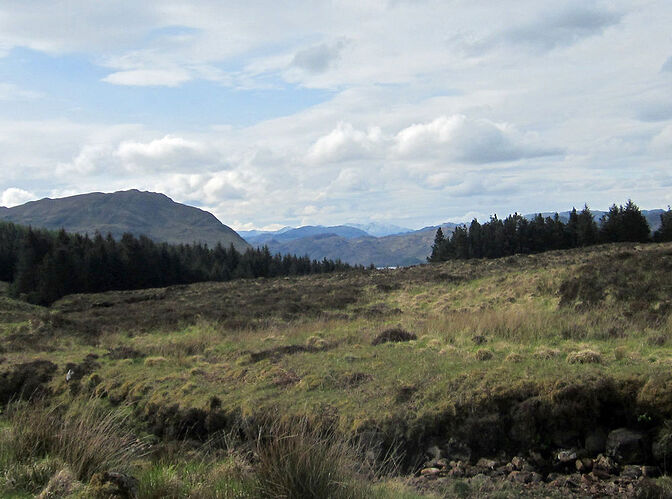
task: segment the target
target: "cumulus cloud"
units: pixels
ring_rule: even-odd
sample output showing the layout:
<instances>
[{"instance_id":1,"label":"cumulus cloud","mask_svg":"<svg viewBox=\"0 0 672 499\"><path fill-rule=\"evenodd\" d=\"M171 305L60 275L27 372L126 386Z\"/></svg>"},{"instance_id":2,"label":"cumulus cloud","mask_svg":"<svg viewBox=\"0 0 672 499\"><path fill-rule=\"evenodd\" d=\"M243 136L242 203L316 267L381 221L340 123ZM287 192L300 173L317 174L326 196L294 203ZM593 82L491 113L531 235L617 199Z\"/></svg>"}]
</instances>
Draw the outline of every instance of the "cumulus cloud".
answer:
<instances>
[{"instance_id":1,"label":"cumulus cloud","mask_svg":"<svg viewBox=\"0 0 672 499\"><path fill-rule=\"evenodd\" d=\"M139 142L130 140L122 142L118 147L115 153L121 160L124 166L129 169L151 169L166 170L196 166L206 164L210 158L205 147L199 143L174 136L166 135L165 137L147 142Z\"/></svg>"},{"instance_id":2,"label":"cumulus cloud","mask_svg":"<svg viewBox=\"0 0 672 499\"><path fill-rule=\"evenodd\" d=\"M4 190L0 196L0 206L9 207L20 205L32 200L36 200L37 196L31 192L19 188L13 187Z\"/></svg>"},{"instance_id":3,"label":"cumulus cloud","mask_svg":"<svg viewBox=\"0 0 672 499\"><path fill-rule=\"evenodd\" d=\"M396 151L400 157L427 157L448 158L469 163L487 163L518 160L524 158L538 157L558 153L555 149L539 147L528 138L509 125L495 123L485 119L474 120L461 115L442 116L428 123L414 124L400 131L396 137Z\"/></svg>"},{"instance_id":4,"label":"cumulus cloud","mask_svg":"<svg viewBox=\"0 0 672 499\"><path fill-rule=\"evenodd\" d=\"M319 138L310 148L307 155L308 161L312 163L320 163L340 161L345 161L370 157L374 155L379 149L383 142L382 132L379 127L372 127L365 131L355 129L351 123L340 122L331 132L326 135Z\"/></svg>"}]
</instances>

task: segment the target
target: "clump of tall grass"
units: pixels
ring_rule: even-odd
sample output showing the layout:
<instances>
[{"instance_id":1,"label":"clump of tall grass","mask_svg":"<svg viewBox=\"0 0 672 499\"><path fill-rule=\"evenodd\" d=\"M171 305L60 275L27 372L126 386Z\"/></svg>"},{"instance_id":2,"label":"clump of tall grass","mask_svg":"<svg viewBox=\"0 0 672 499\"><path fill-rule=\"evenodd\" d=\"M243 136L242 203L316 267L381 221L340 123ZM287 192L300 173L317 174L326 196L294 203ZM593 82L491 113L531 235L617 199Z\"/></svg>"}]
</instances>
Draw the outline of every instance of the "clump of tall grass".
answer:
<instances>
[{"instance_id":1,"label":"clump of tall grass","mask_svg":"<svg viewBox=\"0 0 672 499\"><path fill-rule=\"evenodd\" d=\"M78 400L67 408L60 405L52 406L18 403L10 405L7 410L7 415L10 425L11 451L17 462L32 462L48 456L61 459L79 480L89 479L94 473L112 470L124 472L128 471L133 461L146 454L148 447L146 443L136 438L129 426L126 416L121 411L105 408L99 399Z\"/></svg>"},{"instance_id":2,"label":"clump of tall grass","mask_svg":"<svg viewBox=\"0 0 672 499\"><path fill-rule=\"evenodd\" d=\"M359 466L354 447L340 438L333 429L313 429L305 419L289 423L275 422L260 432L256 444L257 463L255 469L257 483L256 490L259 497L296 499L303 498L351 498L368 497L368 488L363 485L358 476Z\"/></svg>"}]
</instances>

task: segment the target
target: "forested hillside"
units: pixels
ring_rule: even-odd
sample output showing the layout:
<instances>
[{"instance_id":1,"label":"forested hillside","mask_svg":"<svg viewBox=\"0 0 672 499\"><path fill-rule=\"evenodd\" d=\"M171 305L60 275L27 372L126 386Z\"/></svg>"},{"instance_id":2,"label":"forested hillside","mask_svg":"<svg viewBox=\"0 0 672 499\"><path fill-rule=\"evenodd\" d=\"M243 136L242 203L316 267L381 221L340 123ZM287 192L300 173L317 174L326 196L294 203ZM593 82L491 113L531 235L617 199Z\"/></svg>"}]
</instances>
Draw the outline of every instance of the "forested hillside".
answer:
<instances>
[{"instance_id":1,"label":"forested hillside","mask_svg":"<svg viewBox=\"0 0 672 499\"><path fill-rule=\"evenodd\" d=\"M649 224L636 204L629 200L625 206L612 205L609 211L600 218L599 223L586 205L579 213L575 208L570 212L567 222L563 222L557 213L552 217L539 214L531 220L515 213L502 220L495 215L489 221L481 224L475 218L469 226L458 226L450 237L445 237L441 229L437 230L429 261L443 261L451 259L494 258L516 254L527 254L589 246L594 244L616 242L630 242L667 241L672 240L672 211L663 212L660 216L661 225L652 238Z\"/></svg>"},{"instance_id":2,"label":"forested hillside","mask_svg":"<svg viewBox=\"0 0 672 499\"><path fill-rule=\"evenodd\" d=\"M232 244L227 248L219 244L211 249L204 245L170 245L166 243L156 243L144 236L137 237L125 233L118 242L111 234L104 237L98 233L92 238L81 235L28 228L8 223L0 223L0 281L10 282L12 295L37 304L49 304L61 297L71 293L137 289L207 281L225 281L236 278L271 277L285 275L300 275L350 269L350 266L339 261L324 260L316 261L309 258L278 254L272 255L266 247L238 252Z\"/></svg>"}]
</instances>

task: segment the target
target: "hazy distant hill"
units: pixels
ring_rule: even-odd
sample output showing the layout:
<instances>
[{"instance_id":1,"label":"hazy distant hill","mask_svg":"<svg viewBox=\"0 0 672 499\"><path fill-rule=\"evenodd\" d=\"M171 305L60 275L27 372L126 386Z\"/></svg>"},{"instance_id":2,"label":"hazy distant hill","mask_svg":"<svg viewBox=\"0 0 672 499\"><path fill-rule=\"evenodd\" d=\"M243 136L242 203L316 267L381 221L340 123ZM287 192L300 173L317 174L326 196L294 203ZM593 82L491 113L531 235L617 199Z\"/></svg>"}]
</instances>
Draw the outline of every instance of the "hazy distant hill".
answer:
<instances>
[{"instance_id":1,"label":"hazy distant hill","mask_svg":"<svg viewBox=\"0 0 672 499\"><path fill-rule=\"evenodd\" d=\"M325 233L283 241L276 238L271 239L264 242L272 252L288 253L300 255L308 255L314 259L339 259L352 264L368 265L372 263L378 267L413 265L426 262L426 258L431 252L431 248L438 226L425 228L407 233L376 238L368 235L362 237L348 238L329 233ZM456 224L447 224L442 226L447 235L451 232Z\"/></svg>"},{"instance_id":2,"label":"hazy distant hill","mask_svg":"<svg viewBox=\"0 0 672 499\"><path fill-rule=\"evenodd\" d=\"M219 242L228 247L231 243L239 250L245 250L250 246L231 228L223 224L211 213L175 202L163 194L133 190L110 193L92 193L56 199L47 198L11 208L0 208L0 219L20 224L57 230L63 228L70 232L85 233L92 235L96 232L103 234L111 233L116 238L127 232L137 235L145 235L156 241L175 243L186 243L201 242L213 246Z\"/></svg>"},{"instance_id":3,"label":"hazy distant hill","mask_svg":"<svg viewBox=\"0 0 672 499\"><path fill-rule=\"evenodd\" d=\"M259 232L255 231L241 232L241 236L248 242L254 246L258 246L270 243L271 241L282 242L286 242L298 239L318 236L331 235L338 236L346 239L350 239L368 236L368 233L357 228L342 225L329 227L321 226L305 226L297 228L286 228L273 232Z\"/></svg>"}]
</instances>

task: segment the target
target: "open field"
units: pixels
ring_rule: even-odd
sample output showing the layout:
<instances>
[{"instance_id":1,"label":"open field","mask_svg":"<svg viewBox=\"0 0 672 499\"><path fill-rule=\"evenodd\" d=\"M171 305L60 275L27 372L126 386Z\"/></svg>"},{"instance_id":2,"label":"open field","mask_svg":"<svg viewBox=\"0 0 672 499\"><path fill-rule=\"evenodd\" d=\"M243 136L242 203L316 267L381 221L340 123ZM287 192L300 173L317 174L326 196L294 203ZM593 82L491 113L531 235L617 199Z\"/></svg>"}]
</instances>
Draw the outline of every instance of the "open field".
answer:
<instances>
[{"instance_id":1,"label":"open field","mask_svg":"<svg viewBox=\"0 0 672 499\"><path fill-rule=\"evenodd\" d=\"M556 462L559 450L570 450L591 458L588 442L621 427L640 432L647 444L638 463L666 467L672 445L672 244L622 244L493 260L451 262L409 268L317 276L208 283L149 290L66 296L47 309L0 297L0 404L29 394L42 395L59 419L58 434L70 420L126 432L132 456L115 464L139 479L140 497L165 497L164 486L180 497L242 497L274 494L261 487L265 451L273 451L258 435L290 433L298 425L306 438L329 443L324 460L357 464L358 485L341 489L342 496L412 497L420 493L462 497L536 495L534 484L469 478L469 473L443 478L456 460L474 465L483 457L503 465L521 455L546 476L551 471L569 472ZM31 417L54 424L47 407L32 412L14 401L6 411L0 455L0 490L29 498L60 473L72 473L71 481L84 483L72 495L93 493L106 466L75 467L81 462L56 444L39 452L15 453L7 439ZM20 467L32 466L33 478L17 484L8 478ZM590 495L590 487L582 482L576 488L557 487L558 495ZM404 480L420 468L436 469L441 478ZM394 479L377 464L392 452L395 456ZM647 485L661 494L668 482L665 477ZM335 448L346 440L348 449ZM140 437L144 445L130 445Z\"/></svg>"}]
</instances>

